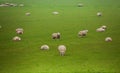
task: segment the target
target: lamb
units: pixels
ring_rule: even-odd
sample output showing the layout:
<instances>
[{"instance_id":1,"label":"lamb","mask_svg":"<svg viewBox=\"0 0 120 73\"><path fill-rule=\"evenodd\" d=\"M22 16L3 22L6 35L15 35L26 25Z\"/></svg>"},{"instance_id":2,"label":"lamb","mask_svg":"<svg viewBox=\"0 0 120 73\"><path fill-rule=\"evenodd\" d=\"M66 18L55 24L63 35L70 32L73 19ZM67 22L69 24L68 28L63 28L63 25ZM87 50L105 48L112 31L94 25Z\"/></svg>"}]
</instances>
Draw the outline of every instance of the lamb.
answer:
<instances>
[{"instance_id":1,"label":"lamb","mask_svg":"<svg viewBox=\"0 0 120 73\"><path fill-rule=\"evenodd\" d=\"M97 28L96 31L99 32L104 32L106 30L104 29L100 27L101 28Z\"/></svg>"},{"instance_id":2,"label":"lamb","mask_svg":"<svg viewBox=\"0 0 120 73\"><path fill-rule=\"evenodd\" d=\"M111 42L112 40L112 38L110 37L106 37L105 40L107 42Z\"/></svg>"},{"instance_id":3,"label":"lamb","mask_svg":"<svg viewBox=\"0 0 120 73\"><path fill-rule=\"evenodd\" d=\"M24 32L23 28L17 28L16 31L17 34L23 34L23 30Z\"/></svg>"},{"instance_id":4,"label":"lamb","mask_svg":"<svg viewBox=\"0 0 120 73\"><path fill-rule=\"evenodd\" d=\"M62 45L59 45L58 48L58 50L61 56L64 56L66 51L66 46Z\"/></svg>"},{"instance_id":5,"label":"lamb","mask_svg":"<svg viewBox=\"0 0 120 73\"><path fill-rule=\"evenodd\" d=\"M13 41L20 41L22 39L18 36L14 36L16 37L13 37Z\"/></svg>"},{"instance_id":6,"label":"lamb","mask_svg":"<svg viewBox=\"0 0 120 73\"><path fill-rule=\"evenodd\" d=\"M88 30L83 30L78 32L78 36L83 37L87 35Z\"/></svg>"},{"instance_id":7,"label":"lamb","mask_svg":"<svg viewBox=\"0 0 120 73\"><path fill-rule=\"evenodd\" d=\"M52 39L60 39L61 36L59 32L55 33L52 34Z\"/></svg>"},{"instance_id":8,"label":"lamb","mask_svg":"<svg viewBox=\"0 0 120 73\"><path fill-rule=\"evenodd\" d=\"M49 50L49 46L47 45L42 45L41 48L41 50Z\"/></svg>"}]
</instances>

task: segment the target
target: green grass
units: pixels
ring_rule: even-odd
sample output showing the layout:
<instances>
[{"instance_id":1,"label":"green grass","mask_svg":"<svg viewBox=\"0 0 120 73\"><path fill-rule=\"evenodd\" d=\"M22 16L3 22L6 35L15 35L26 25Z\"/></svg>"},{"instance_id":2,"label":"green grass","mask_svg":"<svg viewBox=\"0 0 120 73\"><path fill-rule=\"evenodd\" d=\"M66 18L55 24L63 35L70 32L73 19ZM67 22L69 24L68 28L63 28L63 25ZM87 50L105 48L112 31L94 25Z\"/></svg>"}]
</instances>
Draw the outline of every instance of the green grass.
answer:
<instances>
[{"instance_id":1,"label":"green grass","mask_svg":"<svg viewBox=\"0 0 120 73\"><path fill-rule=\"evenodd\" d=\"M0 30L0 73L119 73L120 71L120 38L120 29L119 31L120 25L120 1L118 0L0 0L0 3L8 2L19 3L17 4L22 3L26 5L23 7L0 7L0 24L2 27ZM19 35L22 39L22 41L18 42L14 42L13 43L12 38L17 35L15 31L15 29L19 27L25 28L24 29L24 34L20 35ZM66 45L67 49L66 54L65 56L60 56L58 51L57 49L58 45L60 45L62 44ZM87 36L83 38L79 38L77 35L79 31L84 29L88 29L89 31ZM61 39L59 40L55 40L51 39L51 34L54 32L60 32L61 34ZM97 32L96 33L96 28L101 27L99 26L105 25L108 27L106 31L101 33ZM50 50L48 51L44 51L40 50L40 46L44 44L48 44L50 48ZM113 41L111 42L105 42L104 39L108 36L112 37ZM99 10L103 13L103 17L97 17L96 14ZM81 8L77 7L77 3L81 2L85 5ZM61 14L57 15L53 15L52 13L53 11L57 11ZM26 11L27 12L31 12L31 16L25 16Z\"/></svg>"}]
</instances>

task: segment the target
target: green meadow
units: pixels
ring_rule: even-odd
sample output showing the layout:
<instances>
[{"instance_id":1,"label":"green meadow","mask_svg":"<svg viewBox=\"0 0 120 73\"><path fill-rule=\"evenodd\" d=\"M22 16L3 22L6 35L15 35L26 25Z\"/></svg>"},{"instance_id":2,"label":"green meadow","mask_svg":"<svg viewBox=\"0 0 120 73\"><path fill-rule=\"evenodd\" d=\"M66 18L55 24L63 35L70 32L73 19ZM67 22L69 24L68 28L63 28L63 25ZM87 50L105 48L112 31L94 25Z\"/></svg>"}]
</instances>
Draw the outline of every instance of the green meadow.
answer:
<instances>
[{"instance_id":1,"label":"green meadow","mask_svg":"<svg viewBox=\"0 0 120 73\"><path fill-rule=\"evenodd\" d=\"M0 7L0 27L1 25L0 32L0 73L120 73L120 0L0 0L0 4L8 2L10 3L14 3L18 4L22 3L25 5L22 7L17 6L15 7ZM65 56L60 56L57 47L62 44L66 46L67 50ZM82 38L78 37L78 33L80 30L84 30L85 29L89 30L87 36L86 36ZM55 32L60 32L61 36L60 40L55 40L50 36ZM96 29L103 25L107 25L107 28L105 32L96 32ZM16 28L22 28L24 29L24 33L20 35L21 34L16 34ZM45 44L49 45L50 49L48 50L40 50L40 47ZM14 36L19 36L23 40L16 42L12 40ZM113 41L111 42L105 42L105 37L111 37ZM103 16L99 17L95 14L100 11L101 13L102 11L102 15ZM78 7L77 4L79 3L83 3L83 7ZM59 14L57 15L53 15L55 14L51 13L58 10ZM28 12L32 13L29 17L24 14Z\"/></svg>"}]
</instances>

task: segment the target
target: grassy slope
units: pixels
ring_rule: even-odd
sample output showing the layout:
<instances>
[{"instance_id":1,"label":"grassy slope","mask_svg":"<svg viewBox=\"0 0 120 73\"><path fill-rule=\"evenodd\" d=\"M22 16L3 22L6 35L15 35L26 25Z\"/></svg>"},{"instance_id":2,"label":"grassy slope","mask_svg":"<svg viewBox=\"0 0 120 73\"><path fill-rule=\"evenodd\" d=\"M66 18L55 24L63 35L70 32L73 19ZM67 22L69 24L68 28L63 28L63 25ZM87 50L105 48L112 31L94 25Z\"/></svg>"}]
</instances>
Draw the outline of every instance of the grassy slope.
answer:
<instances>
[{"instance_id":1,"label":"grassy slope","mask_svg":"<svg viewBox=\"0 0 120 73\"><path fill-rule=\"evenodd\" d=\"M120 30L119 29L120 23L119 18L120 20L120 8L119 1L117 0L89 0L91 1L85 0L33 0L0 0L0 3L8 1L8 2L23 3L26 5L22 8L18 7L5 7L0 8L0 24L4 28L0 29L0 73L38 73L45 72L49 73L68 72L72 73L87 72L85 73L94 72L119 72L120 65L119 60L120 62L120 55L119 42L120 44L119 34ZM19 35L22 37L22 41L18 42L14 42L11 40L13 36L17 35L14 30L18 27L23 27L25 31L24 35ZM64 44L68 47L67 48L66 56L62 57L58 55L57 46L60 44ZM83 29L88 29L89 31L88 36L84 38L78 38L77 35L78 31ZM61 32L62 36L61 40L52 40L50 35L54 32ZM98 33L94 30L98 27L102 25L107 25L108 27L107 31L103 33ZM43 51L39 50L39 47L43 44L47 44L51 47L49 51ZM113 42L109 43L104 42L104 38L108 36L110 36L113 38ZM75 5L79 2L83 2L85 6L83 8L79 8ZM99 12L97 11L101 11L103 12L103 16L99 18L100 17L96 17L96 12ZM58 11L61 13L58 15L52 15L53 10L54 11ZM25 16L26 11L27 12L31 12L31 16Z\"/></svg>"}]
</instances>

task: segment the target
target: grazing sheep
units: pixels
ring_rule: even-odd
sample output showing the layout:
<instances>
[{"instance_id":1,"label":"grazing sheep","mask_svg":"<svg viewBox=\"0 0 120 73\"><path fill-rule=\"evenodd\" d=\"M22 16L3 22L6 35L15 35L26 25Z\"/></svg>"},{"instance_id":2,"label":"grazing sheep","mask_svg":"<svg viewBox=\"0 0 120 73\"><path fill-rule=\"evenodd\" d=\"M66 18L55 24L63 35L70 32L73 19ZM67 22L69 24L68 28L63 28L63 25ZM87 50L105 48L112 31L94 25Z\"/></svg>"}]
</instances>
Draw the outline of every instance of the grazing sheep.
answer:
<instances>
[{"instance_id":1,"label":"grazing sheep","mask_svg":"<svg viewBox=\"0 0 120 73\"><path fill-rule=\"evenodd\" d=\"M28 12L24 14L27 16L30 16L31 14L32 13Z\"/></svg>"},{"instance_id":2,"label":"grazing sheep","mask_svg":"<svg viewBox=\"0 0 120 73\"><path fill-rule=\"evenodd\" d=\"M0 7L3 7L3 4L0 4Z\"/></svg>"},{"instance_id":3,"label":"grazing sheep","mask_svg":"<svg viewBox=\"0 0 120 73\"><path fill-rule=\"evenodd\" d=\"M10 6L10 3L4 3L3 6Z\"/></svg>"},{"instance_id":4,"label":"grazing sheep","mask_svg":"<svg viewBox=\"0 0 120 73\"><path fill-rule=\"evenodd\" d=\"M88 30L83 30L86 32L88 32Z\"/></svg>"},{"instance_id":5,"label":"grazing sheep","mask_svg":"<svg viewBox=\"0 0 120 73\"><path fill-rule=\"evenodd\" d=\"M23 4L19 4L20 7L23 7L25 5Z\"/></svg>"},{"instance_id":6,"label":"grazing sheep","mask_svg":"<svg viewBox=\"0 0 120 73\"><path fill-rule=\"evenodd\" d=\"M16 31L17 34L23 34L23 30L24 32L23 28L17 28Z\"/></svg>"},{"instance_id":7,"label":"grazing sheep","mask_svg":"<svg viewBox=\"0 0 120 73\"><path fill-rule=\"evenodd\" d=\"M3 4L1 4L0 7L7 7L9 5Z\"/></svg>"},{"instance_id":8,"label":"grazing sheep","mask_svg":"<svg viewBox=\"0 0 120 73\"><path fill-rule=\"evenodd\" d=\"M99 32L104 32L106 30L102 28L97 28L96 31Z\"/></svg>"},{"instance_id":9,"label":"grazing sheep","mask_svg":"<svg viewBox=\"0 0 120 73\"><path fill-rule=\"evenodd\" d=\"M111 42L112 40L112 38L110 37L106 37L105 40L107 42Z\"/></svg>"},{"instance_id":10,"label":"grazing sheep","mask_svg":"<svg viewBox=\"0 0 120 73\"><path fill-rule=\"evenodd\" d=\"M41 48L41 50L49 50L49 46L47 45L42 45Z\"/></svg>"},{"instance_id":11,"label":"grazing sheep","mask_svg":"<svg viewBox=\"0 0 120 73\"><path fill-rule=\"evenodd\" d=\"M99 12L98 11L97 16L102 16L102 14L103 13Z\"/></svg>"},{"instance_id":12,"label":"grazing sheep","mask_svg":"<svg viewBox=\"0 0 120 73\"><path fill-rule=\"evenodd\" d=\"M61 36L59 32L57 33L53 33L52 35L52 39L60 39L60 35Z\"/></svg>"},{"instance_id":13,"label":"grazing sheep","mask_svg":"<svg viewBox=\"0 0 120 73\"><path fill-rule=\"evenodd\" d=\"M66 46L62 45L59 45L58 48L58 50L61 56L64 56L66 51Z\"/></svg>"},{"instance_id":14,"label":"grazing sheep","mask_svg":"<svg viewBox=\"0 0 120 73\"><path fill-rule=\"evenodd\" d=\"M17 34L23 34L23 31L17 31Z\"/></svg>"},{"instance_id":15,"label":"grazing sheep","mask_svg":"<svg viewBox=\"0 0 120 73\"><path fill-rule=\"evenodd\" d=\"M10 3L9 6L14 7L18 6L17 5L17 4Z\"/></svg>"},{"instance_id":16,"label":"grazing sheep","mask_svg":"<svg viewBox=\"0 0 120 73\"><path fill-rule=\"evenodd\" d=\"M80 3L79 2L78 7L83 7L83 5L84 4Z\"/></svg>"},{"instance_id":17,"label":"grazing sheep","mask_svg":"<svg viewBox=\"0 0 120 73\"><path fill-rule=\"evenodd\" d=\"M60 39L60 33L58 31L57 35L57 39Z\"/></svg>"},{"instance_id":18,"label":"grazing sheep","mask_svg":"<svg viewBox=\"0 0 120 73\"><path fill-rule=\"evenodd\" d=\"M58 15L60 13L56 11L52 13L55 15Z\"/></svg>"},{"instance_id":19,"label":"grazing sheep","mask_svg":"<svg viewBox=\"0 0 120 73\"><path fill-rule=\"evenodd\" d=\"M13 3L6 3L4 4L12 7L14 7L18 5L14 3Z\"/></svg>"},{"instance_id":20,"label":"grazing sheep","mask_svg":"<svg viewBox=\"0 0 120 73\"><path fill-rule=\"evenodd\" d=\"M83 37L87 35L88 30L83 30L78 32L78 36Z\"/></svg>"},{"instance_id":21,"label":"grazing sheep","mask_svg":"<svg viewBox=\"0 0 120 73\"><path fill-rule=\"evenodd\" d=\"M9 6L13 7L17 6L17 4L11 3L3 3L5 4L0 4L0 7L11 7Z\"/></svg>"},{"instance_id":22,"label":"grazing sheep","mask_svg":"<svg viewBox=\"0 0 120 73\"><path fill-rule=\"evenodd\" d=\"M106 29L108 27L104 25L102 26L101 27L101 28Z\"/></svg>"},{"instance_id":23,"label":"grazing sheep","mask_svg":"<svg viewBox=\"0 0 120 73\"><path fill-rule=\"evenodd\" d=\"M13 36L13 41L20 41L22 39L20 37L16 36L14 38Z\"/></svg>"},{"instance_id":24,"label":"grazing sheep","mask_svg":"<svg viewBox=\"0 0 120 73\"><path fill-rule=\"evenodd\" d=\"M4 4L9 5L11 4L7 2L7 3Z\"/></svg>"}]
</instances>

